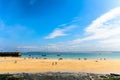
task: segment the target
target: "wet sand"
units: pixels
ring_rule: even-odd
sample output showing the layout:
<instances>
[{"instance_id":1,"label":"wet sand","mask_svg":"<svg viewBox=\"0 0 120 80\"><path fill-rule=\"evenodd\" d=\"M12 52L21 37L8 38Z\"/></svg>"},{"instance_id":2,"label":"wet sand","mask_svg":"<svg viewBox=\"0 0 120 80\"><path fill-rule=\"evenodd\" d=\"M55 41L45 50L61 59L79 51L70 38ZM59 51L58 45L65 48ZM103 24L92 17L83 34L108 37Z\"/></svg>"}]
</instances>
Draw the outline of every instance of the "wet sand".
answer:
<instances>
[{"instance_id":1,"label":"wet sand","mask_svg":"<svg viewBox=\"0 0 120 80\"><path fill-rule=\"evenodd\" d=\"M33 59L25 58L27 59L21 58L15 58L9 57L3 58L5 57L0 57L0 73L5 73L10 72L8 73L24 72L41 72L54 71L52 72L57 71L61 71L65 72L70 71L85 72L106 72L104 73L109 72L107 73L112 72L120 72L120 60L79 60L65 59L61 60L55 59Z\"/></svg>"}]
</instances>

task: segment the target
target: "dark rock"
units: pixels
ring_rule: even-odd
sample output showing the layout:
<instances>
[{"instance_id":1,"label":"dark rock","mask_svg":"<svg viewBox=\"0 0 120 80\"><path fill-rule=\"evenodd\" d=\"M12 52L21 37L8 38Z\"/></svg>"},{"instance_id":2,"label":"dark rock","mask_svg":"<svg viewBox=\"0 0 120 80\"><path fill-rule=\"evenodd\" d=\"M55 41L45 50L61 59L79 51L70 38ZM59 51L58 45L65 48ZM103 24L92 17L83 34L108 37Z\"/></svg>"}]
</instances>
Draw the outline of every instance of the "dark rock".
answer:
<instances>
[{"instance_id":1,"label":"dark rock","mask_svg":"<svg viewBox=\"0 0 120 80\"><path fill-rule=\"evenodd\" d=\"M112 73L109 74L112 76L120 76L120 74Z\"/></svg>"}]
</instances>

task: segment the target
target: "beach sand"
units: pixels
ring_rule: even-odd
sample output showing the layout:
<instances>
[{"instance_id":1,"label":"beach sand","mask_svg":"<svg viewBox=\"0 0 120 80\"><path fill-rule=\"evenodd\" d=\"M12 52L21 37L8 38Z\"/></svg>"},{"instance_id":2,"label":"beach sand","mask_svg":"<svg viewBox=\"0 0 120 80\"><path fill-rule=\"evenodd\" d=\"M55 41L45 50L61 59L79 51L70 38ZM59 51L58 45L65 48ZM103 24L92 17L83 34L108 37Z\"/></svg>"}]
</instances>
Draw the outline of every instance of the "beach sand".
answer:
<instances>
[{"instance_id":1,"label":"beach sand","mask_svg":"<svg viewBox=\"0 0 120 80\"><path fill-rule=\"evenodd\" d=\"M33 59L25 58L27 59L21 58L15 58L9 57L3 58L5 57L0 57L0 73L6 73L10 72L8 73L24 72L40 72L55 71L61 71L65 72L70 71L85 72L106 72L104 73L109 72L107 73L112 72L120 72L120 60L96 60L98 61L94 60L76 60L78 59L74 60L66 59L61 60L55 59Z\"/></svg>"}]
</instances>

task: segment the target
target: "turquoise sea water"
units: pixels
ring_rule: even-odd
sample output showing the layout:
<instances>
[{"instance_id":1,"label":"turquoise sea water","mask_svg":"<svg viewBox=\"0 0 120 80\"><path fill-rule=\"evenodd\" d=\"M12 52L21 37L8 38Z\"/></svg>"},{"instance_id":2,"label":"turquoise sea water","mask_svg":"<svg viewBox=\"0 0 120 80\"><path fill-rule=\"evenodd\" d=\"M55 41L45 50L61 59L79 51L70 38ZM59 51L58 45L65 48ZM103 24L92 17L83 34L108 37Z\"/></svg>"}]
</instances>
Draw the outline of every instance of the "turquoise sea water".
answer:
<instances>
[{"instance_id":1,"label":"turquoise sea water","mask_svg":"<svg viewBox=\"0 0 120 80\"><path fill-rule=\"evenodd\" d=\"M40 58L55 59L61 58L66 59L79 59L77 58L84 59L84 58L91 59L105 59L103 58L108 59L120 59L120 52L22 52L22 57L35 57Z\"/></svg>"}]
</instances>

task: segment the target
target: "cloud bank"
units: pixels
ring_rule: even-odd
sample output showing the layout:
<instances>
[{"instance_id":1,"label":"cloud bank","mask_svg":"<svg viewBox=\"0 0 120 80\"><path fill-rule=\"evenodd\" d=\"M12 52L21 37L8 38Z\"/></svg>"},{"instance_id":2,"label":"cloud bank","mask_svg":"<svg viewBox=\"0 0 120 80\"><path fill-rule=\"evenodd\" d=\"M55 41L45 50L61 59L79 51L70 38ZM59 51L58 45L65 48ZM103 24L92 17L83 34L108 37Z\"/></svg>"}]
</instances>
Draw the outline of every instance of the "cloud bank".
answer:
<instances>
[{"instance_id":1,"label":"cloud bank","mask_svg":"<svg viewBox=\"0 0 120 80\"><path fill-rule=\"evenodd\" d=\"M99 17L95 20L87 27L85 29L85 33L83 33L87 35L88 36L81 38L80 38L73 40L73 43L80 43L84 41L96 40L100 39L98 40L108 39L108 38L112 39L116 37L118 38L120 34L120 7L116 7L118 8L115 8L111 10Z\"/></svg>"},{"instance_id":2,"label":"cloud bank","mask_svg":"<svg viewBox=\"0 0 120 80\"><path fill-rule=\"evenodd\" d=\"M82 38L77 38L71 41L60 43L62 44L54 44L54 48L59 49L59 51L66 51L64 50L69 51L101 51L99 50L104 51L119 51L120 49L120 7L118 7L113 9L112 9L99 17L93 21L92 22L91 24L87 26L84 30L84 33Z\"/></svg>"}]
</instances>

